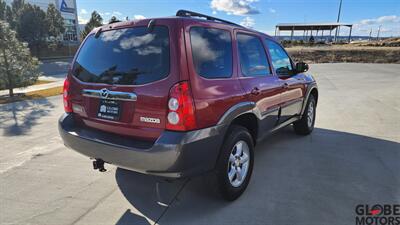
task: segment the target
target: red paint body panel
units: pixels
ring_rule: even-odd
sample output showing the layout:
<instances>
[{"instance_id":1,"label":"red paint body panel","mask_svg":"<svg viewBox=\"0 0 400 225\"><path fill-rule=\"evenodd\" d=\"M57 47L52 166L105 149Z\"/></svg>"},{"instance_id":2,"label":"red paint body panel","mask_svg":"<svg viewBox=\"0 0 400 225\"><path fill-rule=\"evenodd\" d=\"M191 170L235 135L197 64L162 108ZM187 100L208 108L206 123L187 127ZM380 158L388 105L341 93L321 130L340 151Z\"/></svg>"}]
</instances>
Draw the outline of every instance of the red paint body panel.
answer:
<instances>
[{"instance_id":1,"label":"red paint body panel","mask_svg":"<svg viewBox=\"0 0 400 225\"><path fill-rule=\"evenodd\" d=\"M170 44L170 74L164 79L142 85L115 85L84 83L75 78L70 73L72 103L84 107L84 112L75 112L76 115L86 126L109 132L147 140L156 140L165 129L167 113L169 89L179 81L189 80L194 101L197 129L214 126L231 107L241 102L248 101L253 101L262 114L274 109L278 109L282 106L289 103L302 100L306 92L304 74L299 74L286 79L281 79L273 72L269 76L257 77L243 77L240 71L240 65L237 50L236 32L239 30L257 36L262 40L271 37L254 31L226 24L180 17L155 19L157 25L163 25L168 27ZM229 31L232 39L233 61L233 77L220 79L207 79L198 75L194 69L189 31L192 26L199 26L222 29ZM90 89L99 90L106 87L109 91L132 92L137 95L137 101L122 101L122 114L119 121L110 121L95 117L99 107L99 99L88 97L84 97L81 93L83 89ZM125 22L104 26L101 31L139 26L147 26L150 19L145 20ZM145 123L140 121L140 117L160 118L160 123ZM269 60L269 66L271 64L267 46L263 44ZM252 94L253 88L258 88L259 94ZM294 113L290 109L287 113ZM287 88L283 87L286 82Z\"/></svg>"},{"instance_id":2,"label":"red paint body panel","mask_svg":"<svg viewBox=\"0 0 400 225\"><path fill-rule=\"evenodd\" d=\"M230 31L232 40L232 48L233 52L236 52L236 47L234 44L233 27L223 24L210 24L208 21L200 22L196 20L184 20L185 32L185 36L187 55L188 66L192 90L195 101L198 128L202 128L216 125L218 121L227 110L234 105L245 100L244 91L237 78L237 58L233 56L233 73L231 78L209 79L202 77L196 73L193 64L192 52L189 32L191 27L200 26L220 29Z\"/></svg>"},{"instance_id":3,"label":"red paint body panel","mask_svg":"<svg viewBox=\"0 0 400 225\"><path fill-rule=\"evenodd\" d=\"M73 83L72 84L73 88L72 97L73 104L79 104L84 107L85 113L80 114L85 124L90 127L109 132L124 135L145 139L154 140L158 138L161 133L165 128L166 112L169 91L172 86L181 80L180 75L182 70L180 64L183 63L185 68L186 60L177 61L172 59L186 58L182 57L181 44L182 39L180 31L179 20L166 19L157 21L157 25L162 25L167 26L169 30L170 52L170 71L168 76L164 79L142 85L115 85L87 83L81 82L72 76ZM99 108L100 99L81 96L81 90L86 89L99 90L105 88L111 91L132 92L138 96L136 101L121 101L121 105L122 113L119 121L111 121L97 118L96 114ZM161 123L145 123L140 121L140 117L159 118ZM118 26L118 29L122 27L141 26L147 25L147 21L143 20L136 24L129 23L123 26ZM102 29L105 31L108 29Z\"/></svg>"}]
</instances>

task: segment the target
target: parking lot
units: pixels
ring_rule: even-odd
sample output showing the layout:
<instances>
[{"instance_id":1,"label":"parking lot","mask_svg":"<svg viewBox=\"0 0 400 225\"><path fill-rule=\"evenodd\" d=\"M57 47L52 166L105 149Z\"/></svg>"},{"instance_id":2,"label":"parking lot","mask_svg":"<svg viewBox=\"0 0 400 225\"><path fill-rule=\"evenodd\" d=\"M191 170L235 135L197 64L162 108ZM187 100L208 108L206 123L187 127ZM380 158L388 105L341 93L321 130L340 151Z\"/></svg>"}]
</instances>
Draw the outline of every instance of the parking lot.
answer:
<instances>
[{"instance_id":1,"label":"parking lot","mask_svg":"<svg viewBox=\"0 0 400 225\"><path fill-rule=\"evenodd\" d=\"M400 204L400 64L319 64L311 66L310 73L316 77L320 91L315 131L309 136L296 136L290 126L269 137L256 146L254 172L247 190L237 201L228 203L219 198L212 174L173 182L139 174L107 165L108 172L102 173L93 170L89 159L64 147L58 134L57 121L63 110L61 96L0 106L0 224L201 224L269 224L273 225L288 224L355 224L355 206L359 204Z\"/></svg>"}]
</instances>

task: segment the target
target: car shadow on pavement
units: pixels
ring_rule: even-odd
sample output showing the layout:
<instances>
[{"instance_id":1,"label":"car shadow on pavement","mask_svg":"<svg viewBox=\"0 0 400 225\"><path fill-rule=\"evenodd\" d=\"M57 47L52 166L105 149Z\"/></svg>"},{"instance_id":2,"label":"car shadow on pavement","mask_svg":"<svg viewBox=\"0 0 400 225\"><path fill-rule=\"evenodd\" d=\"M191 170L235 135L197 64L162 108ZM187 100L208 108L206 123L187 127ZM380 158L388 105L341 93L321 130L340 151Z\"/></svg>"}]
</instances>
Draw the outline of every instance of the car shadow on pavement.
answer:
<instances>
[{"instance_id":1,"label":"car shadow on pavement","mask_svg":"<svg viewBox=\"0 0 400 225\"><path fill-rule=\"evenodd\" d=\"M11 136L26 135L30 130L33 126L37 124L38 119L49 114L51 110L55 107L48 99L44 98L40 99L30 100L0 105L0 129L3 130L2 136Z\"/></svg>"},{"instance_id":2,"label":"car shadow on pavement","mask_svg":"<svg viewBox=\"0 0 400 225\"><path fill-rule=\"evenodd\" d=\"M290 126L267 138L256 146L254 171L249 185L245 193L234 202L225 202L218 196L216 181L212 173L190 179L173 181L173 182L120 169L116 170L116 181L125 198L129 201L135 211L126 211L116 224L150 224L154 221L160 224L250 224L354 224L354 209L357 204L388 203L394 204L400 202L400 191L398 187L400 183L400 143L354 134L339 131L316 128L311 136L297 136L292 130Z\"/></svg>"}]
</instances>

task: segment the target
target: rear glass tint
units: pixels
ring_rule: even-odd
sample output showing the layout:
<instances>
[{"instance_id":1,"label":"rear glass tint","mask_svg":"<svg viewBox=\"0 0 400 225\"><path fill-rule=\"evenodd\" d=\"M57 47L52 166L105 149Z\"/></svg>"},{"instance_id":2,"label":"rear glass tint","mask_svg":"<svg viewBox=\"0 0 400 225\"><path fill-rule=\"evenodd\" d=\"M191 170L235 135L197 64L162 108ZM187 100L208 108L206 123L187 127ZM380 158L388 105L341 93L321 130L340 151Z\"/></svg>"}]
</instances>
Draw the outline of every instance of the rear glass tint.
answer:
<instances>
[{"instance_id":1,"label":"rear glass tint","mask_svg":"<svg viewBox=\"0 0 400 225\"><path fill-rule=\"evenodd\" d=\"M87 39L79 52L73 68L73 74L80 80L84 82L95 83L101 83L127 85L139 85L159 80L166 77L169 73L170 67L170 53L168 28L163 26L156 26L150 33L146 27L141 27L121 29L102 32L97 39L93 34Z\"/></svg>"},{"instance_id":2,"label":"rear glass tint","mask_svg":"<svg viewBox=\"0 0 400 225\"><path fill-rule=\"evenodd\" d=\"M190 29L190 36L192 49L193 61L196 72L201 76L207 78L224 78L231 77L232 73L232 44L230 32L225 30L210 28L198 27L194 27Z\"/></svg>"}]
</instances>

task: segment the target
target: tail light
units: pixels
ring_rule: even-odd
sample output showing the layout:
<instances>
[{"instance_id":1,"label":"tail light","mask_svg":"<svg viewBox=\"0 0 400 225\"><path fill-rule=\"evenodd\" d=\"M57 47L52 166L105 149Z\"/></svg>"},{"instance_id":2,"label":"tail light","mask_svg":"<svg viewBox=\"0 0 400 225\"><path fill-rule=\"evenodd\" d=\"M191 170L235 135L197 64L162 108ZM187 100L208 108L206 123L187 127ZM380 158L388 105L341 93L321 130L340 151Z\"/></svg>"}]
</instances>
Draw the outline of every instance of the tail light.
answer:
<instances>
[{"instance_id":1,"label":"tail light","mask_svg":"<svg viewBox=\"0 0 400 225\"><path fill-rule=\"evenodd\" d=\"M168 130L183 131L191 130L196 127L195 112L194 104L189 85L187 81L186 81L175 84L171 89L169 96L168 106L168 110L166 127Z\"/></svg>"},{"instance_id":2,"label":"tail light","mask_svg":"<svg viewBox=\"0 0 400 225\"><path fill-rule=\"evenodd\" d=\"M67 76L64 82L63 91L63 98L64 108L65 112L69 112L68 113L73 111L72 109L72 105L70 97L70 83Z\"/></svg>"}]
</instances>

